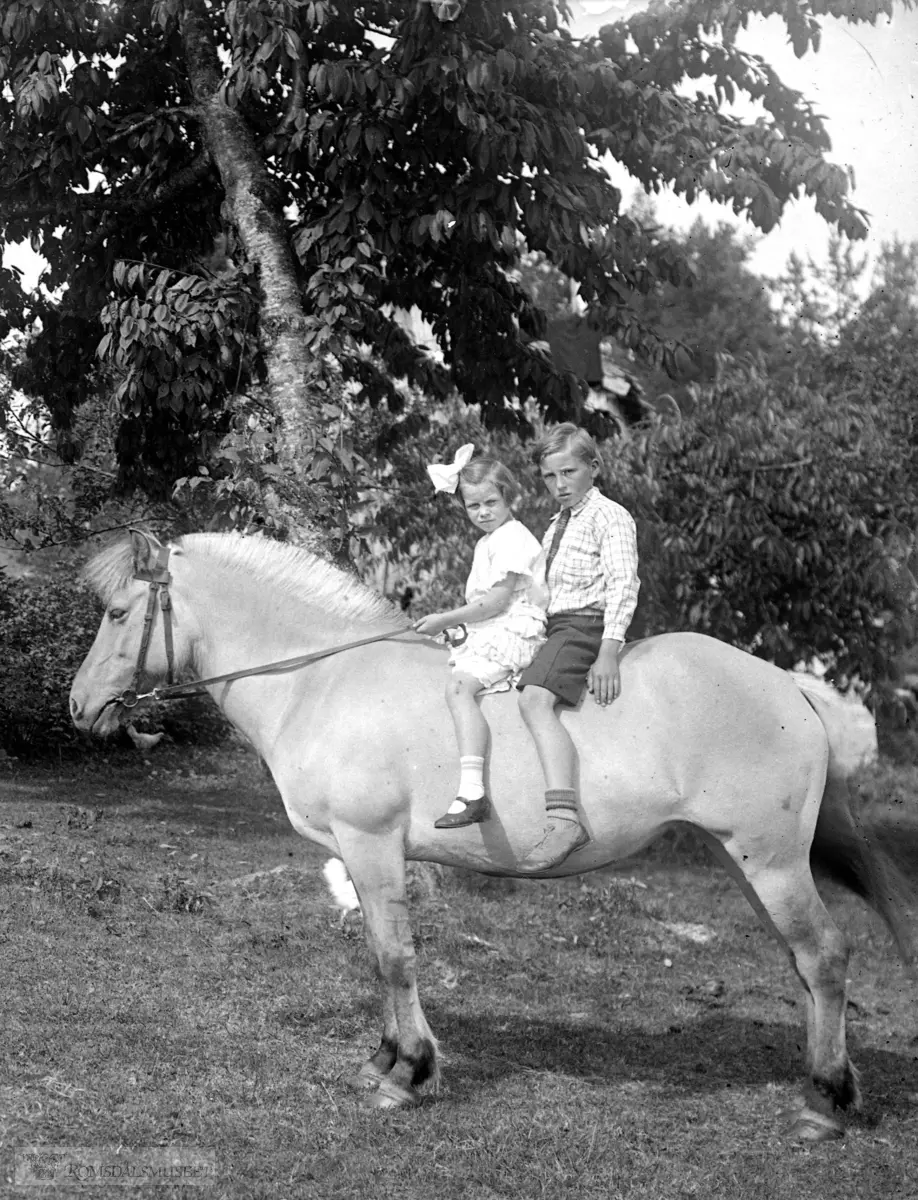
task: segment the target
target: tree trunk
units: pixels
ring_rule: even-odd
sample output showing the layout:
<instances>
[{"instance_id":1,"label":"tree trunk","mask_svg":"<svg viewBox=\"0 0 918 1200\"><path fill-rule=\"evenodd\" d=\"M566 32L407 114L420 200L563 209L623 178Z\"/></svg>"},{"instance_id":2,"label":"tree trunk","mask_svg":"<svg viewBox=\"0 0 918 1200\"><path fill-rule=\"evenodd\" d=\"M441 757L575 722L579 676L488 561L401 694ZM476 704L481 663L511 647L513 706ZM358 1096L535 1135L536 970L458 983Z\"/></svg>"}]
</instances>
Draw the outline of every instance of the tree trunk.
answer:
<instances>
[{"instance_id":1,"label":"tree trunk","mask_svg":"<svg viewBox=\"0 0 918 1200\"><path fill-rule=\"evenodd\" d=\"M260 339L267 365L269 395L280 425L277 447L278 459L291 479L303 487L302 451L309 433L321 429L317 367L304 342L307 318L276 191L244 116L226 104L220 93L223 76L203 0L185 0L181 28L187 72L207 147L219 172L229 212L249 260L258 266L263 299L260 317ZM321 551L330 549L326 531L308 527L300 511L275 493L273 499L297 542Z\"/></svg>"}]
</instances>

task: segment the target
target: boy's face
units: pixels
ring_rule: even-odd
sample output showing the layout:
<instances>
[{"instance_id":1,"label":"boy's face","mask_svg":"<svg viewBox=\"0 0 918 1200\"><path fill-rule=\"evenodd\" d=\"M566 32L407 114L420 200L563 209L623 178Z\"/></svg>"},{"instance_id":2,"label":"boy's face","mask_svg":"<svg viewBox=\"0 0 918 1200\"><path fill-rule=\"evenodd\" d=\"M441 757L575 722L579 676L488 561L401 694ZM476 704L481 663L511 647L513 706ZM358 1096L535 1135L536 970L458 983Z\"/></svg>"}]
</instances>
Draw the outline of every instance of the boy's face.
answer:
<instances>
[{"instance_id":1,"label":"boy's face","mask_svg":"<svg viewBox=\"0 0 918 1200\"><path fill-rule=\"evenodd\" d=\"M579 503L591 487L600 466L599 460L589 462L577 457L568 448L545 456L540 463L541 476L553 499L563 508L570 508Z\"/></svg>"}]
</instances>

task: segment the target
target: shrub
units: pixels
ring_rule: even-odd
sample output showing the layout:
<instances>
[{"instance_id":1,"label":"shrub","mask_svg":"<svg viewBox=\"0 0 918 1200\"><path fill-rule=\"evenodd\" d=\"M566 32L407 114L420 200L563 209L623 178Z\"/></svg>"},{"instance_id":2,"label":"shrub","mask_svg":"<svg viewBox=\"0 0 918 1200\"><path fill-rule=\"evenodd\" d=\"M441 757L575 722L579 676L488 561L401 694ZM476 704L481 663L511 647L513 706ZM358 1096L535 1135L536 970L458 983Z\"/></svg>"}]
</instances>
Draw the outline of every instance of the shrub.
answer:
<instances>
[{"instance_id":1,"label":"shrub","mask_svg":"<svg viewBox=\"0 0 918 1200\"><path fill-rule=\"evenodd\" d=\"M81 735L71 726L68 703L71 683L94 639L102 609L94 594L76 584L74 578L36 582L11 579L0 570L0 750L18 758L39 759L91 755L103 748L109 754L113 746ZM162 729L177 742L212 745L226 738L230 726L207 696L160 706L144 715L143 726ZM125 737L122 744L132 753L137 753Z\"/></svg>"},{"instance_id":2,"label":"shrub","mask_svg":"<svg viewBox=\"0 0 918 1200\"><path fill-rule=\"evenodd\" d=\"M716 385L698 393L695 412L680 423L649 428L606 457L611 491L635 515L641 536L642 596L650 630L691 629L717 637L785 667L817 656L829 663L837 676L856 676L876 687L895 674L895 660L915 638L913 604L916 582L908 566L916 542L911 526L916 494L911 450L900 435L897 415L880 405L866 406L837 394L830 399L794 385L780 389L755 370L736 367L725 371Z\"/></svg>"},{"instance_id":3,"label":"shrub","mask_svg":"<svg viewBox=\"0 0 918 1200\"><path fill-rule=\"evenodd\" d=\"M15 756L40 757L50 749L76 746L79 737L71 725L68 708L69 689L76 672L91 643L101 614L92 597L70 579L59 582L14 581L0 571L0 748Z\"/></svg>"},{"instance_id":4,"label":"shrub","mask_svg":"<svg viewBox=\"0 0 918 1200\"><path fill-rule=\"evenodd\" d=\"M917 583L907 565L916 539L910 528L918 487L896 413L882 404L865 406L841 395L828 398L798 386L779 386L755 369L733 363L714 386L696 391L694 412L677 423L655 420L601 445L603 489L634 515L638 528L642 590L630 638L681 629L706 633L787 667L819 655L840 675L877 685L894 674L896 657L914 640L913 594ZM432 414L410 409L398 417L376 412L356 439L367 460L380 462L378 485L364 505L370 552L359 564L365 576L391 595L410 587L418 614L460 601L476 537L458 503L431 488L424 466L433 461L449 461L463 441L504 461L524 487L518 516L540 535L554 509L529 458L531 447L510 434L483 429L474 410L458 403Z\"/></svg>"}]
</instances>

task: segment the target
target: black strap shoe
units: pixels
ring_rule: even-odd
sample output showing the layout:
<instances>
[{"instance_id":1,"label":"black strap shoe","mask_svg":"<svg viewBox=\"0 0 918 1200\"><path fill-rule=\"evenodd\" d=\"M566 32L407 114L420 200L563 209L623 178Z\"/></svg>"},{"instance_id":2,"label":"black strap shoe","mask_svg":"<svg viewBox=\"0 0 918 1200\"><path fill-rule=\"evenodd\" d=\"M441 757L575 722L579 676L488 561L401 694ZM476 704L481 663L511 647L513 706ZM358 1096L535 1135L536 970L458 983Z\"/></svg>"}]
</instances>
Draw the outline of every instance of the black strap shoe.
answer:
<instances>
[{"instance_id":1,"label":"black strap shoe","mask_svg":"<svg viewBox=\"0 0 918 1200\"><path fill-rule=\"evenodd\" d=\"M442 829L454 829L482 822L490 815L490 802L486 795L476 800L466 800L459 796L457 800L465 805L463 811L452 813L448 812L434 822L435 828Z\"/></svg>"}]
</instances>

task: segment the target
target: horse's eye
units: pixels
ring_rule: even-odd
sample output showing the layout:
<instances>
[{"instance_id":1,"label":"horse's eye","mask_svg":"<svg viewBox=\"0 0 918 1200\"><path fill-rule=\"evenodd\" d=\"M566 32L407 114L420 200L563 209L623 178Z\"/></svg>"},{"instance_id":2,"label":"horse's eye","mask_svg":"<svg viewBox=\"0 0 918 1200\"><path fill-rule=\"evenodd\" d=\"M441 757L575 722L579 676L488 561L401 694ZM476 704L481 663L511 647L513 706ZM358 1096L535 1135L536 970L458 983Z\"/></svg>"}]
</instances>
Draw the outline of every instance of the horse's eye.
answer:
<instances>
[{"instance_id":1,"label":"horse's eye","mask_svg":"<svg viewBox=\"0 0 918 1200\"><path fill-rule=\"evenodd\" d=\"M116 622L122 620L127 614L127 610L120 608L111 608L108 613L109 619Z\"/></svg>"}]
</instances>

